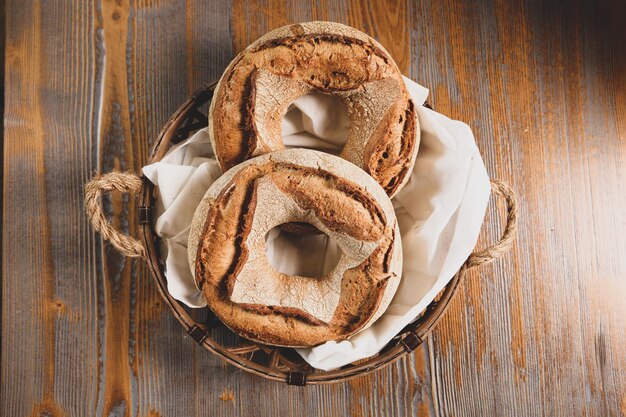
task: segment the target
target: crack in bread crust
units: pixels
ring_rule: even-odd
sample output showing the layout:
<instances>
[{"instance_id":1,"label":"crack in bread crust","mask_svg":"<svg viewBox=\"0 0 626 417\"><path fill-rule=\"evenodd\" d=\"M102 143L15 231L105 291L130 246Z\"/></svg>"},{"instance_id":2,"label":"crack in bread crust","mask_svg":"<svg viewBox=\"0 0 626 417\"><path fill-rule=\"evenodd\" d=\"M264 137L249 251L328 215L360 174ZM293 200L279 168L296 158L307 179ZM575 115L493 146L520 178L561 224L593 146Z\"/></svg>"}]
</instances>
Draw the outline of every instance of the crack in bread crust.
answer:
<instances>
[{"instance_id":1,"label":"crack in bread crust","mask_svg":"<svg viewBox=\"0 0 626 417\"><path fill-rule=\"evenodd\" d=\"M411 154L412 149L416 146L416 138L413 132L415 132L417 116L414 104L410 100L406 103L406 107L398 118L398 127L402 133L400 141L384 140L378 143L375 149L371 150L366 148L365 152L369 170L367 171L386 191L390 195L394 195L400 188L402 178L407 178L409 171L412 167ZM385 122L379 125L379 131L386 128L386 132L380 132L380 135L389 136L393 133L393 127L389 128L388 126L393 124L390 118L398 116L390 111L385 118Z\"/></svg>"},{"instance_id":2,"label":"crack in bread crust","mask_svg":"<svg viewBox=\"0 0 626 417\"><path fill-rule=\"evenodd\" d=\"M287 164L280 164L284 168L293 172L301 172L310 178L317 178L313 181L299 182L297 177L276 177L274 183L286 194L291 195L299 206L306 210L312 209L325 226L334 231L345 233L354 238L365 241L375 241L380 239L386 222L384 214L379 204L358 185L349 181L340 178L325 170L303 167ZM328 189L340 192L350 197L350 201L355 201L361 205L363 209L356 209L360 217L369 216L370 221L363 223L354 223L354 213L350 212L348 206L343 209L337 207L337 201L329 205ZM350 215L349 219L342 220L340 215Z\"/></svg>"},{"instance_id":3,"label":"crack in bread crust","mask_svg":"<svg viewBox=\"0 0 626 417\"><path fill-rule=\"evenodd\" d=\"M393 60L380 44L355 29L336 24L321 25L327 29L317 31L318 24L291 25L287 32L280 28L263 37L238 55L228 67L218 85L209 113L209 131L214 150L222 168L226 170L252 157L284 148L280 132L280 123L291 102L300 96L313 92L337 95L347 108L350 117L351 127L347 142L340 156L354 163L374 177L391 197L398 192L409 177L419 145L419 128L415 109L404 84L401 74ZM266 85L259 85L259 71L264 71ZM275 31L278 37L271 37Z\"/></svg>"},{"instance_id":4,"label":"crack in bread crust","mask_svg":"<svg viewBox=\"0 0 626 417\"><path fill-rule=\"evenodd\" d=\"M379 307L389 280L394 274L389 271L395 236L395 224L389 225L380 204L361 186L323 169L270 161L259 165L251 164L240 169L228 182L211 202L198 246L195 267L195 275L209 306L228 327L245 337L265 343L287 346L311 346L330 340L343 340L366 326ZM330 322L324 323L303 310L291 307L232 302L230 298L237 275L248 259L247 237L250 233L257 200L257 185L262 177L269 177L286 198L291 198L305 210L312 210L324 225L363 241L371 241L377 244L369 256L358 265L343 272L339 302Z\"/></svg>"},{"instance_id":5,"label":"crack in bread crust","mask_svg":"<svg viewBox=\"0 0 626 417\"><path fill-rule=\"evenodd\" d=\"M241 123L240 127L243 137L243 146L240 157L238 159L239 162L250 158L254 153L256 149L258 132L252 116L251 117L241 119ZM257 72L253 71L249 78L246 81L245 88L246 94L244 94L241 104L241 113L253 115L255 106L256 90L255 86Z\"/></svg>"},{"instance_id":6,"label":"crack in bread crust","mask_svg":"<svg viewBox=\"0 0 626 417\"><path fill-rule=\"evenodd\" d=\"M292 49L297 48L299 44L305 42L319 44L324 42L333 43L341 43L350 46L354 44L364 49L369 53L378 56L388 65L390 58L387 52L373 44L356 38L343 35L328 34L320 33L312 33L310 34L304 34L271 40L256 47L250 49L250 52L255 53L271 48L282 46Z\"/></svg>"}]
</instances>

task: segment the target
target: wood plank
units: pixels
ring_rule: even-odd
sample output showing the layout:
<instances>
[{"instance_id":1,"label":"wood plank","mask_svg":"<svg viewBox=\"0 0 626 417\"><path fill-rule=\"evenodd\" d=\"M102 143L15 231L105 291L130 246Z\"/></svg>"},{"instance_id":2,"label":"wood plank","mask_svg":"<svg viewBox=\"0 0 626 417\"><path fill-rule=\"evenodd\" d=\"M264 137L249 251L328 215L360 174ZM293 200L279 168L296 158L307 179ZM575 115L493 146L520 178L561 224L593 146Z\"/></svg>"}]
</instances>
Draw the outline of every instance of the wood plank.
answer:
<instances>
[{"instance_id":1,"label":"wood plank","mask_svg":"<svg viewBox=\"0 0 626 417\"><path fill-rule=\"evenodd\" d=\"M618 0L596 4L580 1L544 4L490 0L478 2L338 1L228 1L103 0L94 2L8 1L6 15L2 268L2 314L0 414L69 416L308 415L626 415L626 303L623 296L626 289L626 221L621 213L626 204L626 76L625 33L621 28L626 9ZM125 260L91 231L82 210L82 186L96 170L140 169L160 128L192 90L220 75L234 54L268 30L281 25L306 20L336 20L369 32L390 50L404 72L431 89L430 101L438 111L467 122L473 129L490 174L513 184L522 202L520 237L510 257L472 273L428 343L398 364L349 383L302 389L269 382L230 367L192 342L164 306L142 262ZM118 227L134 234L134 200L116 194L104 205ZM495 240L501 229L500 208L492 204L480 244Z\"/></svg>"},{"instance_id":2,"label":"wood plank","mask_svg":"<svg viewBox=\"0 0 626 417\"><path fill-rule=\"evenodd\" d=\"M98 344L97 283L101 276L92 233L82 212L82 186L96 168L93 164L94 147L90 139L96 130L97 108L95 47L93 41L93 8L88 4L46 4L45 11L40 2L9 3L6 13L7 21L4 160L2 350L2 386L1 401L4 415L41 415L47 411L52 415L90 415L95 409L99 391Z\"/></svg>"},{"instance_id":3,"label":"wood plank","mask_svg":"<svg viewBox=\"0 0 626 417\"><path fill-rule=\"evenodd\" d=\"M516 190L522 204L519 239L511 257L473 273L431 339L435 360L430 364L437 392L437 407L443 415L485 414L554 415L614 415L625 414L626 383L625 376L624 301L615 295L625 291L626 262L616 254L626 253L624 221L618 213L624 205L624 100L618 86L624 86L623 55L618 52L625 35L618 28L625 8L579 2L539 6L530 2L523 4L494 1L471 3L449 1L417 5L412 11L413 21L427 15L432 23L417 31L416 47L423 50L413 62L416 77L432 89L431 101L440 112L468 122L473 128L490 175L507 180ZM500 228L494 205L490 210L482 242L494 240Z\"/></svg>"}]
</instances>

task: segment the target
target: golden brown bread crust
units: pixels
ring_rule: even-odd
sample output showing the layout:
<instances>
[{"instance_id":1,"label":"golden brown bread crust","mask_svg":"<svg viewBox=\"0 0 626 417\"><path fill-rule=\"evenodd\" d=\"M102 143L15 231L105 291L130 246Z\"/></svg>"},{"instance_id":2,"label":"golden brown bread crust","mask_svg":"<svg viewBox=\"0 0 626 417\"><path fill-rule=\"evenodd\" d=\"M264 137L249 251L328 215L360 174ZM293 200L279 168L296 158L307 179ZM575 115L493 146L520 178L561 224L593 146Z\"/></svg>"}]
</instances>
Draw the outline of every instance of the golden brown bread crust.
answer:
<instances>
[{"instance_id":1,"label":"golden brown bread crust","mask_svg":"<svg viewBox=\"0 0 626 417\"><path fill-rule=\"evenodd\" d=\"M319 92L336 95L348 109L351 127L346 144L340 155L368 172L385 190L389 196L395 195L409 178L419 144L419 129L415 108L404 85L401 74L388 52L377 42L360 31L341 24L326 22L309 22L279 28L267 34L251 45L234 59L224 73L217 87L209 112L209 131L215 153L222 168L226 170L249 158L284 148L280 130L281 121L290 104L300 96L313 92Z\"/></svg>"},{"instance_id":2,"label":"golden brown bread crust","mask_svg":"<svg viewBox=\"0 0 626 417\"><path fill-rule=\"evenodd\" d=\"M215 184L219 190L211 188L205 197L205 208L200 207L194 216L190 244L190 261L194 262L196 283L203 293L209 306L226 325L242 336L265 343L286 346L311 346L330 340L342 340L369 325L387 306L399 282L401 267L400 245L395 240L400 238L390 202L382 189L369 177L357 168L339 158L308 150L299 150L295 157L293 151L285 151L256 158L241 165L226 174L227 180ZM252 236L264 236L268 230L254 230L254 224L272 225L280 221L255 223L255 216L282 216L278 201L272 201L273 206L263 211L259 205L268 198L258 196L270 189L285 203L295 204L289 215L301 208L302 212L288 219L294 221L318 221L317 226L328 234L337 236L344 252L354 248L347 256L349 267L318 278L307 278L288 276L269 268L257 267L265 257L262 246ZM316 311L317 299L306 299L296 306L253 302L264 298L249 292L262 287L259 280L269 280L277 282L277 289L301 298L303 289L294 284L300 280L305 285L336 286L325 293L337 296L336 305L329 315L321 317ZM329 170L338 163L355 175L363 176L370 189L365 188ZM237 281L246 279L250 284L244 287L248 299L236 301ZM303 152L309 160L308 167L297 163ZM380 203L369 190L376 186L376 197L384 196ZM198 218L205 221L198 234ZM340 277L332 283L333 276Z\"/></svg>"}]
</instances>

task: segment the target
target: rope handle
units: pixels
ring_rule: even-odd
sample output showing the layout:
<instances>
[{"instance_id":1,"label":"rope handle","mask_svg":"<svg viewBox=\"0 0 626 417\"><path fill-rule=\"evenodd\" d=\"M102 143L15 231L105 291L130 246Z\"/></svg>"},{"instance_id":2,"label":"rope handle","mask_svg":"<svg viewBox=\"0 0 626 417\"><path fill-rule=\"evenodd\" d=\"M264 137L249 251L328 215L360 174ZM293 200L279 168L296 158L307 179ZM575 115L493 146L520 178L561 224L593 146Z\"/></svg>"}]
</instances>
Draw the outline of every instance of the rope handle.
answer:
<instances>
[{"instance_id":1,"label":"rope handle","mask_svg":"<svg viewBox=\"0 0 626 417\"><path fill-rule=\"evenodd\" d=\"M85 185L85 209L93 227L96 231L100 232L104 240L108 241L119 251L123 254L129 257L146 257L145 249L140 241L119 231L114 228L104 214L101 203L101 199L103 195L115 191L134 194L140 191L142 186L142 180L136 175L131 173L115 172L102 175L98 175Z\"/></svg>"},{"instance_id":2,"label":"rope handle","mask_svg":"<svg viewBox=\"0 0 626 417\"><path fill-rule=\"evenodd\" d=\"M503 181L491 179L491 189L493 193L504 198L506 205L506 209L507 215L505 228L501 237L496 243L482 250L473 252L468 258L465 265L468 268L478 267L492 262L501 257L509 251L513 243L517 229L517 224L518 210L516 197L512 189Z\"/></svg>"},{"instance_id":3,"label":"rope handle","mask_svg":"<svg viewBox=\"0 0 626 417\"><path fill-rule=\"evenodd\" d=\"M131 257L146 257L144 247L139 240L133 238L115 229L107 219L102 210L100 201L103 195L112 191L119 191L133 194L141 191L142 181L138 176L131 173L114 172L94 177L85 187L85 209L95 230L101 233L102 237L109 242L124 255ZM473 252L466 261L466 268L472 268L487 264L501 257L510 250L516 233L518 212L515 194L507 184L499 180L491 180L492 192L504 198L506 203L507 213L506 225L502 236L496 243L482 250Z\"/></svg>"}]
</instances>

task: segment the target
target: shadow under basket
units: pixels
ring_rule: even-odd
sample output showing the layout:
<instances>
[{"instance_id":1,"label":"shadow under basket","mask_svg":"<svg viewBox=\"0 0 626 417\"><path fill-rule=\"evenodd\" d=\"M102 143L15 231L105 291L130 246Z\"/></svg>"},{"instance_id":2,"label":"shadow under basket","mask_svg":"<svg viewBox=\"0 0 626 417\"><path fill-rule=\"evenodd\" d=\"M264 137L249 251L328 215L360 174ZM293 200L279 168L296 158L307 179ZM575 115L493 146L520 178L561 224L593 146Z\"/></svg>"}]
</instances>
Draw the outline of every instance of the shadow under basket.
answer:
<instances>
[{"instance_id":1,"label":"shadow under basket","mask_svg":"<svg viewBox=\"0 0 626 417\"><path fill-rule=\"evenodd\" d=\"M378 354L331 371L322 371L313 368L302 359L293 348L275 347L249 341L236 335L220 322L208 308L192 309L172 297L168 291L164 261L159 255L158 237L154 231L152 211L156 196L155 187L147 178L128 173L111 173L97 176L85 186L85 206L93 226L110 243L127 256L144 258L156 282L159 292L171 311L194 341L229 363L250 373L272 380L294 385L321 384L334 383L365 375L390 364L407 355L419 346L441 318L469 269L488 263L504 255L511 247L517 225L517 213L515 195L505 183L495 180L491 181L493 193L504 198L507 212L506 224L502 237L496 244L478 252L472 253L461 268L436 298L418 317L400 331ZM195 92L172 116L161 131L149 160L151 164L160 160L172 146L188 138L196 131L207 126L206 105L211 100L216 83L214 82ZM142 195L137 218L142 234L141 240L125 235L114 229L102 211L101 200L103 194L114 191Z\"/></svg>"}]
</instances>

